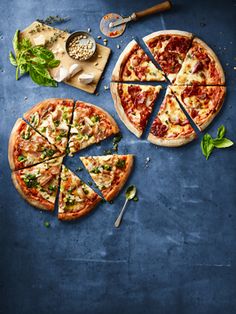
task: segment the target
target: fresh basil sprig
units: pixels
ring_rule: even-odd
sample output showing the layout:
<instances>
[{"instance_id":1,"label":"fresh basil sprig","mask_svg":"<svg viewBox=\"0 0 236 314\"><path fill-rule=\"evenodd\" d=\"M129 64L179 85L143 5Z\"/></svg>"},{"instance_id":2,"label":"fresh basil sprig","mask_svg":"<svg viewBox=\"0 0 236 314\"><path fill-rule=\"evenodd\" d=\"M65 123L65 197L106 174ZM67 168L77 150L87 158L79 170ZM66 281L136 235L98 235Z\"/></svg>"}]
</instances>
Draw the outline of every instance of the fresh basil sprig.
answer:
<instances>
[{"instance_id":1,"label":"fresh basil sprig","mask_svg":"<svg viewBox=\"0 0 236 314\"><path fill-rule=\"evenodd\" d=\"M60 60L55 59L54 54L49 50L42 46L32 46L30 40L26 38L20 39L19 30L17 30L13 38L12 42L14 50L15 56L11 51L9 54L9 59L12 65L16 67L16 80L18 80L20 76L24 75L25 73L29 73L30 77L36 84L44 86L49 86L56 87L57 85L56 81L50 76L48 69L56 67L60 64Z\"/></svg>"},{"instance_id":2,"label":"fresh basil sprig","mask_svg":"<svg viewBox=\"0 0 236 314\"><path fill-rule=\"evenodd\" d=\"M203 136L203 138L201 142L201 147L203 155L208 159L214 148L226 148L231 146L235 144L230 140L224 137L224 136L226 132L226 128L222 125L218 128L217 134L217 138L213 139L211 135L207 133Z\"/></svg>"}]
</instances>

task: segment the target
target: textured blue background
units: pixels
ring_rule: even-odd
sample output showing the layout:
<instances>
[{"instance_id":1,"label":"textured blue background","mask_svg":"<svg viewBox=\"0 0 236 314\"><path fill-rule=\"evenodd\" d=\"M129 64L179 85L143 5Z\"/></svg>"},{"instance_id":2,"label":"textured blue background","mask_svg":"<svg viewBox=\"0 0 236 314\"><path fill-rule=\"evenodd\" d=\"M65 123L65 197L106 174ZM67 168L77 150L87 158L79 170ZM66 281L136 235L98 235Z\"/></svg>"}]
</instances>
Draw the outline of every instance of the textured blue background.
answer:
<instances>
[{"instance_id":1,"label":"textured blue background","mask_svg":"<svg viewBox=\"0 0 236 314\"><path fill-rule=\"evenodd\" d=\"M100 96L92 95L62 84L56 89L39 87L33 84L27 76L16 82L14 78L14 68L8 63L8 52L11 48L11 40L16 28L23 29L36 19L58 14L71 17L70 21L61 26L73 30L91 27L93 36L99 35L99 22L104 13L115 12L125 15L155 4L155 0L138 1L72 0L63 1L1 0L0 5L1 10L0 31L1 68L0 75L0 167L0 312L5 314L72 313L124 313L155 313L190 314L207 313L211 314L236 313L236 196L235 192L236 168L236 148L215 151L207 162L201 154L199 139L183 148L171 149L152 146L145 139L137 140L120 122L114 109L109 91L105 91L103 86L109 84L111 72L120 52L115 45L120 44L122 50L134 35L139 38L154 31L164 29L180 29L190 31L203 38L218 54L226 72L228 92L223 109L209 128L210 133L215 134L219 125L226 124L228 137L236 141L235 131L236 99L235 77L236 55L235 49L236 27L236 1L187 1L182 0L174 1L173 11L129 25L122 37L108 41L113 51L104 78L99 88ZM15 120L35 103L49 97L71 97L91 102L101 106L114 115L124 135L119 151L136 154L135 168L129 182L135 184L139 191L139 202L130 202L121 229L115 230L113 223L124 200L124 193L120 194L113 204L102 204L89 216L75 223L62 223L57 220L56 214L42 213L25 203L16 192L11 182L7 156L8 137ZM81 154L101 154L104 148L111 148L110 140ZM78 153L74 158L67 158L66 163L73 171L80 165ZM145 168L145 157L151 157L149 168ZM44 221L50 221L51 228L44 228ZM81 174L88 180L84 170ZM157 112L161 99L156 105Z\"/></svg>"}]
</instances>

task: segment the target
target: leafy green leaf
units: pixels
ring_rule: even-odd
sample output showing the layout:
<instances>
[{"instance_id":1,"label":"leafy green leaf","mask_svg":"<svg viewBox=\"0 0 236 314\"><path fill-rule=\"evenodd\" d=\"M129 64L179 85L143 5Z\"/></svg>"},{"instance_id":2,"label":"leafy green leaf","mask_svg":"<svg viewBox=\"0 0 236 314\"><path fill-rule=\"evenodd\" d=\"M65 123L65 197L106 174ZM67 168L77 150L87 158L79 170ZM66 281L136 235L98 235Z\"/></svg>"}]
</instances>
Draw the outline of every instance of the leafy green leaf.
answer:
<instances>
[{"instance_id":1,"label":"leafy green leaf","mask_svg":"<svg viewBox=\"0 0 236 314\"><path fill-rule=\"evenodd\" d=\"M226 148L231 146L235 144L230 140L226 138L217 138L213 140L213 143L216 148Z\"/></svg>"},{"instance_id":2,"label":"leafy green leaf","mask_svg":"<svg viewBox=\"0 0 236 314\"><path fill-rule=\"evenodd\" d=\"M49 61L47 65L49 68L54 68L59 66L60 62L60 60L54 59L50 61Z\"/></svg>"},{"instance_id":3,"label":"leafy green leaf","mask_svg":"<svg viewBox=\"0 0 236 314\"><path fill-rule=\"evenodd\" d=\"M49 61L54 59L54 54L49 50L41 46L34 46L31 51L32 51L32 54L45 60L48 60Z\"/></svg>"},{"instance_id":4,"label":"leafy green leaf","mask_svg":"<svg viewBox=\"0 0 236 314\"><path fill-rule=\"evenodd\" d=\"M21 31L17 30L16 31L14 35L13 40L12 42L14 51L17 56L18 52L18 51L20 47L19 46L19 32Z\"/></svg>"},{"instance_id":5,"label":"leafy green leaf","mask_svg":"<svg viewBox=\"0 0 236 314\"><path fill-rule=\"evenodd\" d=\"M35 63L37 65L46 65L46 61L42 58L38 57L33 57L31 60L31 62Z\"/></svg>"},{"instance_id":6,"label":"leafy green leaf","mask_svg":"<svg viewBox=\"0 0 236 314\"><path fill-rule=\"evenodd\" d=\"M56 87L57 85L57 84L54 80L50 78L50 79L42 75L42 71L37 71L35 67L31 66L29 70L29 73L31 78L35 83L39 85L46 86Z\"/></svg>"},{"instance_id":7,"label":"leafy green leaf","mask_svg":"<svg viewBox=\"0 0 236 314\"><path fill-rule=\"evenodd\" d=\"M15 57L11 51L9 54L9 59L11 63L13 66L17 66L17 63Z\"/></svg>"},{"instance_id":8,"label":"leafy green leaf","mask_svg":"<svg viewBox=\"0 0 236 314\"><path fill-rule=\"evenodd\" d=\"M203 155L208 159L214 148L213 140L210 134L206 133L203 137L202 141L201 142L201 147Z\"/></svg>"},{"instance_id":9,"label":"leafy green leaf","mask_svg":"<svg viewBox=\"0 0 236 314\"><path fill-rule=\"evenodd\" d=\"M224 126L222 124L218 129L217 133L217 137L220 139L222 139L224 136L226 132L226 130Z\"/></svg>"}]
</instances>

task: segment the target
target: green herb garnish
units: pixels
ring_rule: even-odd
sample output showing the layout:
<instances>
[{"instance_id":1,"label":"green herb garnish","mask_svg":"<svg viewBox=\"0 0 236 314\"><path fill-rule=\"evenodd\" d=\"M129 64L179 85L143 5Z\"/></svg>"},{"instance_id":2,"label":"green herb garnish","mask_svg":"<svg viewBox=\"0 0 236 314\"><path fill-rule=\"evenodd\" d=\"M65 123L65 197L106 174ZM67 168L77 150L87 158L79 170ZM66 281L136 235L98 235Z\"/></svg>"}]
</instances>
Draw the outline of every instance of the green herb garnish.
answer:
<instances>
[{"instance_id":1,"label":"green herb garnish","mask_svg":"<svg viewBox=\"0 0 236 314\"><path fill-rule=\"evenodd\" d=\"M25 183L28 188L34 188L38 186L37 178L36 175L28 174L27 173L23 179Z\"/></svg>"},{"instance_id":2,"label":"green herb garnish","mask_svg":"<svg viewBox=\"0 0 236 314\"><path fill-rule=\"evenodd\" d=\"M103 169L109 171L113 170L112 169L112 166L111 166L107 164L106 164L102 166Z\"/></svg>"},{"instance_id":3,"label":"green herb garnish","mask_svg":"<svg viewBox=\"0 0 236 314\"><path fill-rule=\"evenodd\" d=\"M121 159L119 159L116 163L116 167L121 169L125 167L125 160Z\"/></svg>"},{"instance_id":4,"label":"green herb garnish","mask_svg":"<svg viewBox=\"0 0 236 314\"><path fill-rule=\"evenodd\" d=\"M56 60L53 53L49 50L42 46L32 46L30 40L26 38L20 39L19 33L21 31L17 30L13 38L13 45L15 56L11 51L9 54L9 59L12 65L16 67L16 81L21 76L28 73L33 81L38 85L55 87L57 85L56 81L52 79L48 70L51 68L57 67L60 63L60 60Z\"/></svg>"},{"instance_id":5,"label":"green herb garnish","mask_svg":"<svg viewBox=\"0 0 236 314\"><path fill-rule=\"evenodd\" d=\"M18 157L18 161L21 162L25 161L27 158L25 156L21 155L19 156Z\"/></svg>"},{"instance_id":6,"label":"green herb garnish","mask_svg":"<svg viewBox=\"0 0 236 314\"><path fill-rule=\"evenodd\" d=\"M90 119L92 122L93 123L99 122L100 121L100 117L98 116L92 116Z\"/></svg>"},{"instance_id":7,"label":"green herb garnish","mask_svg":"<svg viewBox=\"0 0 236 314\"><path fill-rule=\"evenodd\" d=\"M201 142L201 147L203 155L208 159L212 152L214 148L226 148L231 146L235 144L230 140L224 137L224 136L226 132L226 129L223 125L219 127L217 133L217 138L213 139L211 135L207 133L203 136L203 138Z\"/></svg>"},{"instance_id":8,"label":"green herb garnish","mask_svg":"<svg viewBox=\"0 0 236 314\"><path fill-rule=\"evenodd\" d=\"M95 167L89 172L96 174L102 173L101 172L99 168L100 167Z\"/></svg>"},{"instance_id":9,"label":"green herb garnish","mask_svg":"<svg viewBox=\"0 0 236 314\"><path fill-rule=\"evenodd\" d=\"M46 221L45 220L44 225L47 229L48 228L51 226L50 222Z\"/></svg>"}]
</instances>

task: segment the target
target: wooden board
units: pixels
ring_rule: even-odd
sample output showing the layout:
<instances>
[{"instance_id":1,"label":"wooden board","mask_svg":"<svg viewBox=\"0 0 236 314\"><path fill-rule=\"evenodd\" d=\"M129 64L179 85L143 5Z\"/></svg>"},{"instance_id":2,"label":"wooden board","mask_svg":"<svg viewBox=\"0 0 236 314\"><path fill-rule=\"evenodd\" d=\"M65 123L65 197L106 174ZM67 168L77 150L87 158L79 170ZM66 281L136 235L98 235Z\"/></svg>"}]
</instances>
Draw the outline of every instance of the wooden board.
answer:
<instances>
[{"instance_id":1,"label":"wooden board","mask_svg":"<svg viewBox=\"0 0 236 314\"><path fill-rule=\"evenodd\" d=\"M93 57L86 61L78 61L73 59L69 57L65 49L65 44L66 40L70 34L59 29L48 26L38 22L34 22L21 32L21 36L29 38L33 45L34 43L34 38L38 37L39 35L43 35L48 43L47 48L53 51L61 50L61 52L54 53L56 58L61 61L60 66L64 66L65 68L69 68L73 64L78 63L82 67L82 71L81 71L74 76L68 80L64 81L64 83L80 89L85 91L89 93L94 93L100 79L102 75L110 55L111 49L97 43L96 46L96 51ZM93 82L88 85L82 83L78 80L78 76L82 73L90 73L94 74L94 78ZM57 71L57 68L49 70L51 75L54 78Z\"/></svg>"}]
</instances>

